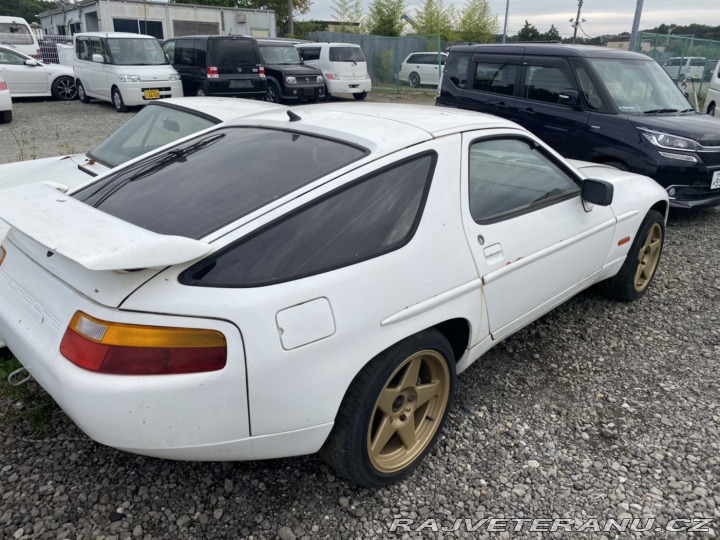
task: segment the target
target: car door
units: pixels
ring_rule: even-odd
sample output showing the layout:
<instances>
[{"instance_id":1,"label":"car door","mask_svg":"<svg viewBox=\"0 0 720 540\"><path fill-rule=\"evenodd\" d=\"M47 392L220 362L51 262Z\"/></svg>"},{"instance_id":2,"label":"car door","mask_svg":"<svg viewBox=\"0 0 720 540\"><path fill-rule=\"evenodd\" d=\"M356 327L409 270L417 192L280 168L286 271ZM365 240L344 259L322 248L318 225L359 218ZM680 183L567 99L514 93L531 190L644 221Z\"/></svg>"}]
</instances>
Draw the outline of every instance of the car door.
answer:
<instances>
[{"instance_id":1,"label":"car door","mask_svg":"<svg viewBox=\"0 0 720 540\"><path fill-rule=\"evenodd\" d=\"M91 62L89 76L89 84L92 95L104 98L110 100L110 86L108 78L112 67L110 54L101 38L90 38L90 56ZM103 63L91 61L94 54L100 54L104 59Z\"/></svg>"},{"instance_id":2,"label":"car door","mask_svg":"<svg viewBox=\"0 0 720 540\"><path fill-rule=\"evenodd\" d=\"M574 138L584 136L588 128L588 120L589 114L578 100L580 91L567 61L563 58L525 56L522 61L524 69L521 75L521 82L515 107L515 114L511 119L535 134L557 151L564 154L564 145ZM571 103L566 99L569 95L567 91L575 92L576 100Z\"/></svg>"},{"instance_id":3,"label":"car door","mask_svg":"<svg viewBox=\"0 0 720 540\"><path fill-rule=\"evenodd\" d=\"M35 65L25 65L28 58L18 53L3 48L0 52L0 75L6 82L12 95L31 94L40 94L48 92L48 78L45 66L38 63Z\"/></svg>"},{"instance_id":4,"label":"car door","mask_svg":"<svg viewBox=\"0 0 720 540\"><path fill-rule=\"evenodd\" d=\"M522 57L518 55L505 55L480 53L473 56L467 81L461 99L461 108L473 110L510 118L514 115L514 111L516 99L514 95L520 71L520 64Z\"/></svg>"},{"instance_id":5,"label":"car door","mask_svg":"<svg viewBox=\"0 0 720 540\"><path fill-rule=\"evenodd\" d=\"M501 339L527 324L593 282L603 265L614 234L615 218L610 207L591 206L583 203L580 196L580 178L566 164L525 134L494 131L470 132L463 135L462 179L463 185L463 219L465 231L483 285L492 338Z\"/></svg>"}]
</instances>

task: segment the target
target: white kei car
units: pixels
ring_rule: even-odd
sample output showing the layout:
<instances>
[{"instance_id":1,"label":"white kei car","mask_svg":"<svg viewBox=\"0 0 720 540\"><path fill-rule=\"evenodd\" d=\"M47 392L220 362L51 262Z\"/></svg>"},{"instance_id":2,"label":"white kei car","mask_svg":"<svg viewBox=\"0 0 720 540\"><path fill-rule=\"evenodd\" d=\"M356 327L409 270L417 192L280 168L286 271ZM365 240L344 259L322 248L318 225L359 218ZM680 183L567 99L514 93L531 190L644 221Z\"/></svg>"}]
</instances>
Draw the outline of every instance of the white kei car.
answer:
<instances>
[{"instance_id":1,"label":"white kei car","mask_svg":"<svg viewBox=\"0 0 720 540\"><path fill-rule=\"evenodd\" d=\"M9 89L6 82L0 76L0 123L10 123L12 120L12 101Z\"/></svg>"},{"instance_id":2,"label":"white kei car","mask_svg":"<svg viewBox=\"0 0 720 540\"><path fill-rule=\"evenodd\" d=\"M0 217L13 225L0 252L0 333L20 361L84 432L101 443L138 454L188 460L253 460L321 452L338 471L361 486L381 486L405 477L432 447L446 419L455 388L455 377L495 344L590 285L604 281L609 294L628 301L641 297L651 284L662 250L668 203L667 193L651 179L601 165L569 163L524 129L499 117L434 107L363 104L333 104L272 111L232 121L112 171L65 195L42 183L6 190L0 200Z\"/></svg>"}]
</instances>

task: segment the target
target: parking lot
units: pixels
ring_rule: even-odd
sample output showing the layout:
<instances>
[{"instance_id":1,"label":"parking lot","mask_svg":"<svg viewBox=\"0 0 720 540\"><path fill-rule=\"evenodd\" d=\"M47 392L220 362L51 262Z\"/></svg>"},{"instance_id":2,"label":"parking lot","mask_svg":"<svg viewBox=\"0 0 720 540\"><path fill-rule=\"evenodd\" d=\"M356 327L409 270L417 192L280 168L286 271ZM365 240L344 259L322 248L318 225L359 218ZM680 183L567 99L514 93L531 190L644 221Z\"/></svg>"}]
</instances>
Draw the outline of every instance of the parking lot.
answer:
<instances>
[{"instance_id":1,"label":"parking lot","mask_svg":"<svg viewBox=\"0 0 720 540\"><path fill-rule=\"evenodd\" d=\"M416 472L400 484L374 491L347 484L315 456L249 463L187 463L140 457L99 445L85 437L59 409L53 411L45 432L39 434L26 422L7 422L10 414L33 406L0 392L0 452L0 539L175 538L351 538L440 537L677 538L715 538L720 528L720 282L720 208L689 213L671 213L659 271L646 297L632 305L612 301L590 289L500 344L459 377L455 404L439 443ZM0 163L90 150L131 116L116 113L110 104L30 100L14 104L14 122L0 126ZM431 95L371 96L374 101L394 99L433 102ZM629 526L625 533L611 527L610 518ZM566 520L551 533L553 517Z\"/></svg>"}]
</instances>

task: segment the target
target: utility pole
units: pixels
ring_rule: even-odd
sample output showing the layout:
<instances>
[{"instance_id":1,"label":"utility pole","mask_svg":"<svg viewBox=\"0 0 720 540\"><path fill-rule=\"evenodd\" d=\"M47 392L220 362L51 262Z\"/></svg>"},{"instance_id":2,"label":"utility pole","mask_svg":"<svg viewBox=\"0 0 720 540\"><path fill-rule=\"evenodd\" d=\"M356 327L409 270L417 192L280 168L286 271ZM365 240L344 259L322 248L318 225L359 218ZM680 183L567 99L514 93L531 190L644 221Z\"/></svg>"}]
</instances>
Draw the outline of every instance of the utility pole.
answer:
<instances>
[{"instance_id":1,"label":"utility pole","mask_svg":"<svg viewBox=\"0 0 720 540\"><path fill-rule=\"evenodd\" d=\"M643 0L637 0L636 8L629 44L629 50L634 51L636 47L637 40L637 36L642 12L643 4Z\"/></svg>"},{"instance_id":2,"label":"utility pole","mask_svg":"<svg viewBox=\"0 0 720 540\"><path fill-rule=\"evenodd\" d=\"M508 25L509 3L510 0L506 0L506 10L505 14L504 27L502 39L502 44L506 43L507 31Z\"/></svg>"},{"instance_id":3,"label":"utility pole","mask_svg":"<svg viewBox=\"0 0 720 540\"><path fill-rule=\"evenodd\" d=\"M574 32L572 41L573 45L576 41L577 31L579 24L580 26L581 19L580 19L582 4L583 6L583 0L578 0L578 6L577 15L574 21L570 18L570 22L573 22Z\"/></svg>"},{"instance_id":4,"label":"utility pole","mask_svg":"<svg viewBox=\"0 0 720 540\"><path fill-rule=\"evenodd\" d=\"M288 16L287 33L290 35L294 34L293 10L293 2L292 0L288 0Z\"/></svg>"}]
</instances>

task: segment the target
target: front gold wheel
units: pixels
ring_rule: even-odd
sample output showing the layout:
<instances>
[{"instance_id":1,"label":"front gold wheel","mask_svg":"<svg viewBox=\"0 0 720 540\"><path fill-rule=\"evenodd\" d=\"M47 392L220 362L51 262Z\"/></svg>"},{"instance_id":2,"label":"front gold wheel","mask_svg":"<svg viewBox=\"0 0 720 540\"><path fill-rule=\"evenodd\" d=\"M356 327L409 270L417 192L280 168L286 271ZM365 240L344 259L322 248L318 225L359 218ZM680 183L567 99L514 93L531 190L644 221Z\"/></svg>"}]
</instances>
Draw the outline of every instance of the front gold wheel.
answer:
<instances>
[{"instance_id":1,"label":"front gold wheel","mask_svg":"<svg viewBox=\"0 0 720 540\"><path fill-rule=\"evenodd\" d=\"M369 422L367 438L367 449L370 462L375 469L383 473L396 473L411 464L429 445L438 429L447 407L450 390L450 374L446 360L435 350L424 350L416 353L406 359L400 364L387 381L376 402Z\"/></svg>"},{"instance_id":2,"label":"front gold wheel","mask_svg":"<svg viewBox=\"0 0 720 540\"><path fill-rule=\"evenodd\" d=\"M658 263L663 243L663 231L660 223L655 223L651 228L647 235L638 255L638 262L634 282L634 287L637 292L641 292L645 290L651 281L655 273Z\"/></svg>"}]
</instances>

